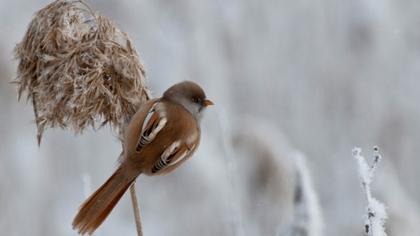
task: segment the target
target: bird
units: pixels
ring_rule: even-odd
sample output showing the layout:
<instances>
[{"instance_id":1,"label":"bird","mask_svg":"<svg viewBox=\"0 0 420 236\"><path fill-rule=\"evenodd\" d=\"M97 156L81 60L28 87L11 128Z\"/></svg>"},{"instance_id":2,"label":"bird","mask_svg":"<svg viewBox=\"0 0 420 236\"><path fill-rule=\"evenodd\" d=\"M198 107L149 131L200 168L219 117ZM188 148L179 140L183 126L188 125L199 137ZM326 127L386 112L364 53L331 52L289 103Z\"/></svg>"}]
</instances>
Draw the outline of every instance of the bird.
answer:
<instances>
[{"instance_id":1,"label":"bird","mask_svg":"<svg viewBox=\"0 0 420 236\"><path fill-rule=\"evenodd\" d=\"M172 171L191 157L199 146L201 133L200 124L203 114L207 107L215 104L206 98L206 94L199 85L191 81L183 81L172 86L166 90L160 98L153 99L144 104L133 116L124 131L123 150L118 167L105 183L101 186L88 198L82 204L72 223L73 229L77 230L80 235L92 234L104 221L129 187L140 174L152 176L166 174Z\"/></svg>"}]
</instances>

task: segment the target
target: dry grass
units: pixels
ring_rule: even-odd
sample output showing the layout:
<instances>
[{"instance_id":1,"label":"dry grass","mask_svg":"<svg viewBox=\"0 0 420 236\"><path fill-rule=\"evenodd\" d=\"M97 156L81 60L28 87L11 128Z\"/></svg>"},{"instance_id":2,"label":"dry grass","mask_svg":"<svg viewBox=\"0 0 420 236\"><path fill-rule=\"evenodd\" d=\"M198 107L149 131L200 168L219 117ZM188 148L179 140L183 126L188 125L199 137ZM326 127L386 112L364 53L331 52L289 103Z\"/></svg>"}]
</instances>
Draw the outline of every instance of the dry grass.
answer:
<instances>
[{"instance_id":1,"label":"dry grass","mask_svg":"<svg viewBox=\"0 0 420 236\"><path fill-rule=\"evenodd\" d=\"M120 133L125 124L131 117L142 103L149 99L149 93L144 84L145 74L144 68L127 34L121 31L109 19L94 12L84 3L80 1L71 1L57 0L36 13L22 41L15 47L15 54L19 63L17 80L19 99L23 93L33 103L38 131L38 143L47 127L71 128L78 134L88 127L98 128L108 123Z\"/></svg>"}]
</instances>

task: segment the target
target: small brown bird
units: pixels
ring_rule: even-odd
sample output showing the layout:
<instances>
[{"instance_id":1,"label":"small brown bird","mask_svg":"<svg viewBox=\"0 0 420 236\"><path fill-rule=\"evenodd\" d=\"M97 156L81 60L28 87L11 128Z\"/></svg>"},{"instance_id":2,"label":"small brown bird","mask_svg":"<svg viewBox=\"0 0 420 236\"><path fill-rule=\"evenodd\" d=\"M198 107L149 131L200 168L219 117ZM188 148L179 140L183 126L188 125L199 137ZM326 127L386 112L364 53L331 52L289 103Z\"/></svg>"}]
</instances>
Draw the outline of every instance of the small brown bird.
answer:
<instances>
[{"instance_id":1,"label":"small brown bird","mask_svg":"<svg viewBox=\"0 0 420 236\"><path fill-rule=\"evenodd\" d=\"M165 174L173 170L189 158L198 147L200 140L200 122L204 109L214 103L207 99L205 94L201 87L191 81L186 81L174 85L166 90L161 98L151 100L147 103L134 115L125 131L124 151L120 165L111 177L82 204L73 222L73 227L81 234L92 234L106 218L128 188L140 174L152 175Z\"/></svg>"}]
</instances>

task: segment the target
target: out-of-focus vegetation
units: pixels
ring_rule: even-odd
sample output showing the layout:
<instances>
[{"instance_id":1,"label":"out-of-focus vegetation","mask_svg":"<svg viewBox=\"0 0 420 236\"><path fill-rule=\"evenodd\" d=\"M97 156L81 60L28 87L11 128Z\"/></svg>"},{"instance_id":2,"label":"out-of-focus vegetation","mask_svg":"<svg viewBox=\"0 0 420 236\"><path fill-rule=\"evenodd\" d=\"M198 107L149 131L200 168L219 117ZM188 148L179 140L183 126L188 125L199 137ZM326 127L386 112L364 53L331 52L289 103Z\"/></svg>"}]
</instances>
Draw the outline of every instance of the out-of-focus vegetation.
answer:
<instances>
[{"instance_id":1,"label":"out-of-focus vegetation","mask_svg":"<svg viewBox=\"0 0 420 236\"><path fill-rule=\"evenodd\" d=\"M153 1L89 1L92 7L115 20L116 24L129 34L146 67L148 85L156 97L171 84L186 79L198 81L217 105L208 111L203 121L203 140L199 150L193 158L173 174L157 178L139 177L138 185L145 235L202 235L253 235L262 224L248 211L254 207L259 214L272 214L273 208L257 202L240 203L238 199L260 199L254 195L242 196L248 191L254 193L262 190L256 185L254 190L236 179L244 173L235 168L246 163L231 141L236 129L252 129L242 122L244 116L252 116L256 122L275 124L268 130L282 134L290 145L306 154L307 162L324 217L326 235L362 235L364 201L357 177L357 168L349 152L356 144L366 150L375 145L381 146L384 169L379 171L373 193L388 206L389 219L386 226L390 235L412 235L419 231L420 221L416 209L420 203L419 172L420 106L418 102L420 98L420 32L418 28L420 5L419 1L340 1L336 0L226 1L159 0ZM24 102L17 103L15 89L9 82L15 78L16 62L12 60L14 46L21 40L34 12L50 2L0 1L0 44L0 142L0 231L6 235L76 235L69 225L83 197L83 176L90 175L93 189L103 182L112 171L120 151L120 144L107 129L78 136L59 130L47 130L42 147L37 148L32 108ZM125 197L99 231L97 235L134 235L135 231L129 199ZM271 140L273 145L285 145L283 141ZM403 206L406 211L398 211Z\"/></svg>"}]
</instances>

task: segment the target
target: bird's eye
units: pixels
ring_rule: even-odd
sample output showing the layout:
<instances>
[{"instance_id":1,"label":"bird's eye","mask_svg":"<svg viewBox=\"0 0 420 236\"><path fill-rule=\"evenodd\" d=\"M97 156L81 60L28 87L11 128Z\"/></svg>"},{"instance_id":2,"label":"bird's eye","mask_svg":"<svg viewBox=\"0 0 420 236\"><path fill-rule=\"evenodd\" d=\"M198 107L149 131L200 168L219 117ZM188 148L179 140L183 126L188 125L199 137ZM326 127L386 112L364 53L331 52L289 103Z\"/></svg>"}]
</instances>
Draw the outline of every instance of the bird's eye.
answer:
<instances>
[{"instance_id":1,"label":"bird's eye","mask_svg":"<svg viewBox=\"0 0 420 236\"><path fill-rule=\"evenodd\" d=\"M191 99L193 100L192 101L195 103L200 103L200 99L195 97Z\"/></svg>"}]
</instances>

